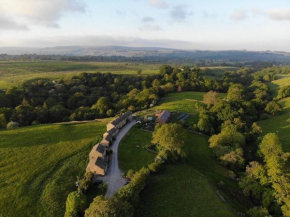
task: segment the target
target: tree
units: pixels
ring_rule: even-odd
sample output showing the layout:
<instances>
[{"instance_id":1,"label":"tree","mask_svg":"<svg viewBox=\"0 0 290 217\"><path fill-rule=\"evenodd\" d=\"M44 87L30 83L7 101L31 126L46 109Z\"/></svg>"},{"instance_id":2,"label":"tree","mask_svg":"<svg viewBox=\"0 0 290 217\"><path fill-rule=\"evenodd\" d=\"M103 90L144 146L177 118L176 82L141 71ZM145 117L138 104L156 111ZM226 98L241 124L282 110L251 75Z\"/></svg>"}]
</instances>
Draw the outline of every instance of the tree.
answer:
<instances>
[{"instance_id":1,"label":"tree","mask_svg":"<svg viewBox=\"0 0 290 217\"><path fill-rule=\"evenodd\" d=\"M280 114L283 110L282 106L278 103L276 101L272 101L270 102L266 105L265 110L266 112L272 115L276 115Z\"/></svg>"},{"instance_id":2,"label":"tree","mask_svg":"<svg viewBox=\"0 0 290 217\"><path fill-rule=\"evenodd\" d=\"M142 69L138 69L137 72L138 75L141 75L142 73Z\"/></svg>"},{"instance_id":3,"label":"tree","mask_svg":"<svg viewBox=\"0 0 290 217\"><path fill-rule=\"evenodd\" d=\"M7 122L4 114L0 114L0 128L5 128L7 126Z\"/></svg>"},{"instance_id":4,"label":"tree","mask_svg":"<svg viewBox=\"0 0 290 217\"><path fill-rule=\"evenodd\" d=\"M272 217L269 214L268 210L266 208L262 207L254 207L252 208L247 212L250 217Z\"/></svg>"},{"instance_id":5,"label":"tree","mask_svg":"<svg viewBox=\"0 0 290 217\"><path fill-rule=\"evenodd\" d=\"M104 198L104 196L97 196L86 211L85 212L85 217L132 217L134 213L134 209L132 205L126 201L123 201L114 196L112 198L108 199Z\"/></svg>"},{"instance_id":6,"label":"tree","mask_svg":"<svg viewBox=\"0 0 290 217\"><path fill-rule=\"evenodd\" d=\"M177 124L166 124L162 125L157 125L157 126L153 134L153 138L152 143L157 145L158 149L165 152L169 153L169 157L171 157L176 160L177 158L186 156L185 155L185 151L184 153L183 147L185 135L184 131L181 125Z\"/></svg>"},{"instance_id":7,"label":"tree","mask_svg":"<svg viewBox=\"0 0 290 217\"><path fill-rule=\"evenodd\" d=\"M8 123L6 128L9 129L15 129L19 127L19 124L16 122L11 121L11 122Z\"/></svg>"},{"instance_id":8,"label":"tree","mask_svg":"<svg viewBox=\"0 0 290 217\"><path fill-rule=\"evenodd\" d=\"M279 90L277 98L280 99L285 98L290 96L290 84L289 86L285 86L283 87Z\"/></svg>"},{"instance_id":9,"label":"tree","mask_svg":"<svg viewBox=\"0 0 290 217\"><path fill-rule=\"evenodd\" d=\"M241 133L236 131L236 127L233 126L235 125L229 125L224 128L223 128L221 133L216 135L214 135L209 139L210 147L211 148L213 149L216 156L224 165L228 165L230 166L234 169L240 168L244 165L243 150L242 148L245 144L245 136Z\"/></svg>"},{"instance_id":10,"label":"tree","mask_svg":"<svg viewBox=\"0 0 290 217\"><path fill-rule=\"evenodd\" d=\"M228 91L227 98L230 101L240 101L244 100L245 92L245 87L241 84L232 84L229 89Z\"/></svg>"},{"instance_id":11,"label":"tree","mask_svg":"<svg viewBox=\"0 0 290 217\"><path fill-rule=\"evenodd\" d=\"M111 105L110 107L110 102L108 98L106 97L103 97L99 98L96 104L92 106L92 109L97 109L101 112L99 113L105 114L108 109L110 109Z\"/></svg>"},{"instance_id":12,"label":"tree","mask_svg":"<svg viewBox=\"0 0 290 217\"><path fill-rule=\"evenodd\" d=\"M204 102L208 104L214 105L218 103L218 93L214 91L209 91L208 93L204 94L203 98L203 102Z\"/></svg>"},{"instance_id":13,"label":"tree","mask_svg":"<svg viewBox=\"0 0 290 217\"><path fill-rule=\"evenodd\" d=\"M79 215L79 213L83 213L85 211L87 204L86 197L85 195L81 193L81 194L75 191L70 193L69 193L67 198L66 205L65 217L78 217Z\"/></svg>"},{"instance_id":14,"label":"tree","mask_svg":"<svg viewBox=\"0 0 290 217\"><path fill-rule=\"evenodd\" d=\"M290 183L287 162L289 157L289 153L284 153L278 136L274 133L270 133L265 135L260 145L260 150L265 162L265 167L273 188L275 191L274 195L280 205L284 216L290 216Z\"/></svg>"}]
</instances>

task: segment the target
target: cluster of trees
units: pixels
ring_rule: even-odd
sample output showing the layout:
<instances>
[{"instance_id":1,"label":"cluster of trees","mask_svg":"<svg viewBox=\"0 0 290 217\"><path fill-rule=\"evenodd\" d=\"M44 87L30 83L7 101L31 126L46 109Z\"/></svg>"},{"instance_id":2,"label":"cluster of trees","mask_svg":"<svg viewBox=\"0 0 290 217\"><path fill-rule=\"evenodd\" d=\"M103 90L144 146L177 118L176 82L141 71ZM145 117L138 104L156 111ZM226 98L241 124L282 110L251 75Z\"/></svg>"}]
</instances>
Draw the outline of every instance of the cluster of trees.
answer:
<instances>
[{"instance_id":1,"label":"cluster of trees","mask_svg":"<svg viewBox=\"0 0 290 217\"><path fill-rule=\"evenodd\" d=\"M243 190L245 195L252 201L255 206L249 210L248 214L253 217L262 216L290 216L290 199L289 158L290 154L283 152L278 136L275 134L267 134L261 142L260 137L262 130L255 121L262 119L267 115L278 115L283 111L282 107L276 100L290 96L290 86L286 86L280 89L278 97L274 99L270 96L270 91L268 86L264 83L275 79L275 75L285 69L275 68L269 68L261 71L259 75L246 70L242 73L235 76L245 77L240 79L234 79L230 75L232 83L230 84L226 98L220 99L217 92L211 91L204 95L204 104L198 103L195 106L199 112L199 121L193 128L211 136L209 140L209 144L218 160L237 174L243 174L241 178L240 185Z\"/></svg>"},{"instance_id":2,"label":"cluster of trees","mask_svg":"<svg viewBox=\"0 0 290 217\"><path fill-rule=\"evenodd\" d=\"M260 156L248 164L245 174L240 181L240 185L245 195L252 199L255 207L249 210L249 214L252 216L290 216L290 181L289 177L290 173L289 168L289 162L290 153L286 152L283 152L280 141L277 135L273 133L265 135L259 146L259 152Z\"/></svg>"},{"instance_id":3,"label":"cluster of trees","mask_svg":"<svg viewBox=\"0 0 290 217\"><path fill-rule=\"evenodd\" d=\"M18 123L21 126L43 123L49 123L71 121L88 120L105 117L109 117L128 110L134 111L147 108L155 104L166 93L177 91L206 91L213 90L221 92L226 92L231 82L235 81L237 77L234 73L230 73L219 80L214 80L200 76L201 68L195 68L191 69L188 67L178 68L174 68L165 65L160 68L160 74L144 76L127 76L97 73L84 73L66 80L60 79L56 80L42 79L29 80L19 87L13 87L9 89L4 93L0 93L0 127L4 128L7 123L11 121ZM241 76L242 81L247 82L248 76ZM240 73L244 73L243 69Z\"/></svg>"}]
</instances>

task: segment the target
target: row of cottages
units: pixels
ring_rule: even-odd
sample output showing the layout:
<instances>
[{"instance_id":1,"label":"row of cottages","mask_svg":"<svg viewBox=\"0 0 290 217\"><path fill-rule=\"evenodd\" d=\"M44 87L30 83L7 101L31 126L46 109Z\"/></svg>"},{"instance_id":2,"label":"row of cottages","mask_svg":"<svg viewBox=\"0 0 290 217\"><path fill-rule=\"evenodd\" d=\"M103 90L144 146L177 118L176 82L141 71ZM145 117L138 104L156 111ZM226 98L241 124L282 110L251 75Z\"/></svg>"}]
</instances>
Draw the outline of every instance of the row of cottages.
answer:
<instances>
[{"instance_id":1,"label":"row of cottages","mask_svg":"<svg viewBox=\"0 0 290 217\"><path fill-rule=\"evenodd\" d=\"M120 129L125 125L132 120L132 114L129 110L127 112L117 118L109 123L107 126L107 131L103 136L103 138L101 142L93 147L89 155L89 160L90 160L86 170L87 172L91 172L97 175L101 175L104 176L108 167L108 160L106 156L106 151L107 147L111 144L116 137Z\"/></svg>"},{"instance_id":2,"label":"row of cottages","mask_svg":"<svg viewBox=\"0 0 290 217\"><path fill-rule=\"evenodd\" d=\"M108 162L106 156L106 146L99 143L100 144L96 144L92 149L89 155L89 163L86 169L87 172L91 172L95 174L103 175L104 176L108 167Z\"/></svg>"},{"instance_id":3,"label":"row of cottages","mask_svg":"<svg viewBox=\"0 0 290 217\"><path fill-rule=\"evenodd\" d=\"M158 117L156 120L156 123L164 124L167 123L170 117L170 112L166 110L164 110Z\"/></svg>"}]
</instances>

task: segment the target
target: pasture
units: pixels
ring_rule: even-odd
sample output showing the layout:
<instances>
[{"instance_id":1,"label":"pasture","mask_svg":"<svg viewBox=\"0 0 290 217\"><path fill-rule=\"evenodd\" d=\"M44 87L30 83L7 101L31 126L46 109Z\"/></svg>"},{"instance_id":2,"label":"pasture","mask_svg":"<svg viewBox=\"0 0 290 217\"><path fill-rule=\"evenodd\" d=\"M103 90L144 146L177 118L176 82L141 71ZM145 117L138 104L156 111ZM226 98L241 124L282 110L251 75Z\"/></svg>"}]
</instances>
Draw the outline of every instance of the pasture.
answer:
<instances>
[{"instance_id":1,"label":"pasture","mask_svg":"<svg viewBox=\"0 0 290 217\"><path fill-rule=\"evenodd\" d=\"M73 76L83 72L96 72L120 74L126 74L137 75L137 70L142 69L142 74L147 74L158 73L160 64L153 64L121 62L83 62L61 61L32 61L28 62L22 61L0 61L0 89L6 89L12 86L15 86L20 84L27 80L38 78L49 78L54 79L61 78L65 78Z\"/></svg>"},{"instance_id":2,"label":"pasture","mask_svg":"<svg viewBox=\"0 0 290 217\"><path fill-rule=\"evenodd\" d=\"M0 165L0 215L12 217L21 216L25 217L36 216L51 216L60 217L64 215L65 209L65 204L68 193L76 189L75 183L78 176L83 176L88 160L88 155L95 140L105 132L105 123L99 122L88 122L90 123L72 124L56 124L26 127L12 130L4 130L0 131L0 156L1 160Z\"/></svg>"},{"instance_id":3,"label":"pasture","mask_svg":"<svg viewBox=\"0 0 290 217\"><path fill-rule=\"evenodd\" d=\"M202 136L197 134L187 133L185 148L188 155L185 162L180 162L175 164L165 165L161 172L156 175L151 176L148 185L141 193L141 199L140 206L136 212L136 216L140 217L151 216L161 217L170 216L178 217L189 216L226 216L228 217L237 216L235 209L243 213L245 209L232 194L238 197L239 188L237 183L228 177L228 170L217 162L213 157L211 151L208 146L208 137Z\"/></svg>"},{"instance_id":4,"label":"pasture","mask_svg":"<svg viewBox=\"0 0 290 217\"><path fill-rule=\"evenodd\" d=\"M290 97L289 97L279 101L283 108L283 113L279 115L275 116L270 116L272 117L266 120L260 121L258 123L262 128L263 132L263 136L264 135L268 133L277 133L281 140L284 151L290 151L290 139L289 135L290 125ZM273 81L270 83L268 83L269 86L273 97L277 96L279 89L284 86L289 85L290 85L290 76L288 75L279 75L277 80Z\"/></svg>"},{"instance_id":5,"label":"pasture","mask_svg":"<svg viewBox=\"0 0 290 217\"><path fill-rule=\"evenodd\" d=\"M268 133L277 133L281 140L284 151L286 151L290 152L290 139L289 135L290 129L290 97L278 101L283 107L283 113L279 115L275 116L270 116L272 117L266 120L260 121L258 123L262 128L263 132L263 136L264 135Z\"/></svg>"}]
</instances>

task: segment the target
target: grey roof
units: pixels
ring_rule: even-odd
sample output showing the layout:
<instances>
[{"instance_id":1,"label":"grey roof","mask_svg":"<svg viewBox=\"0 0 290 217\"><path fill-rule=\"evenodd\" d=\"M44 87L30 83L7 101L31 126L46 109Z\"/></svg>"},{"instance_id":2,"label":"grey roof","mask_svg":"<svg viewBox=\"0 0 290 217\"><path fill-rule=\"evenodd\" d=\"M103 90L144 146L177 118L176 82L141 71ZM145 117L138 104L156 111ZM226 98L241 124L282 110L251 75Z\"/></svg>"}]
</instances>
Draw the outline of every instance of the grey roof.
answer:
<instances>
[{"instance_id":1,"label":"grey roof","mask_svg":"<svg viewBox=\"0 0 290 217\"><path fill-rule=\"evenodd\" d=\"M96 165L101 168L103 169L107 169L106 168L108 164L106 160L100 157L98 157L95 163L95 165Z\"/></svg>"},{"instance_id":2,"label":"grey roof","mask_svg":"<svg viewBox=\"0 0 290 217\"><path fill-rule=\"evenodd\" d=\"M117 125L125 119L129 117L131 114L132 116L132 112L128 111L126 112L122 115L117 118L110 123L113 124L115 127Z\"/></svg>"},{"instance_id":3,"label":"grey roof","mask_svg":"<svg viewBox=\"0 0 290 217\"><path fill-rule=\"evenodd\" d=\"M98 144L97 148L96 146L96 151L102 154L106 151L106 147L104 145L100 144Z\"/></svg>"},{"instance_id":4,"label":"grey roof","mask_svg":"<svg viewBox=\"0 0 290 217\"><path fill-rule=\"evenodd\" d=\"M157 120L160 119L161 119L165 122L167 122L170 116L170 112L166 110L164 110L157 119Z\"/></svg>"},{"instance_id":5,"label":"grey roof","mask_svg":"<svg viewBox=\"0 0 290 217\"><path fill-rule=\"evenodd\" d=\"M109 134L114 134L118 131L117 128L113 127L115 128L113 128L106 132Z\"/></svg>"}]
</instances>

